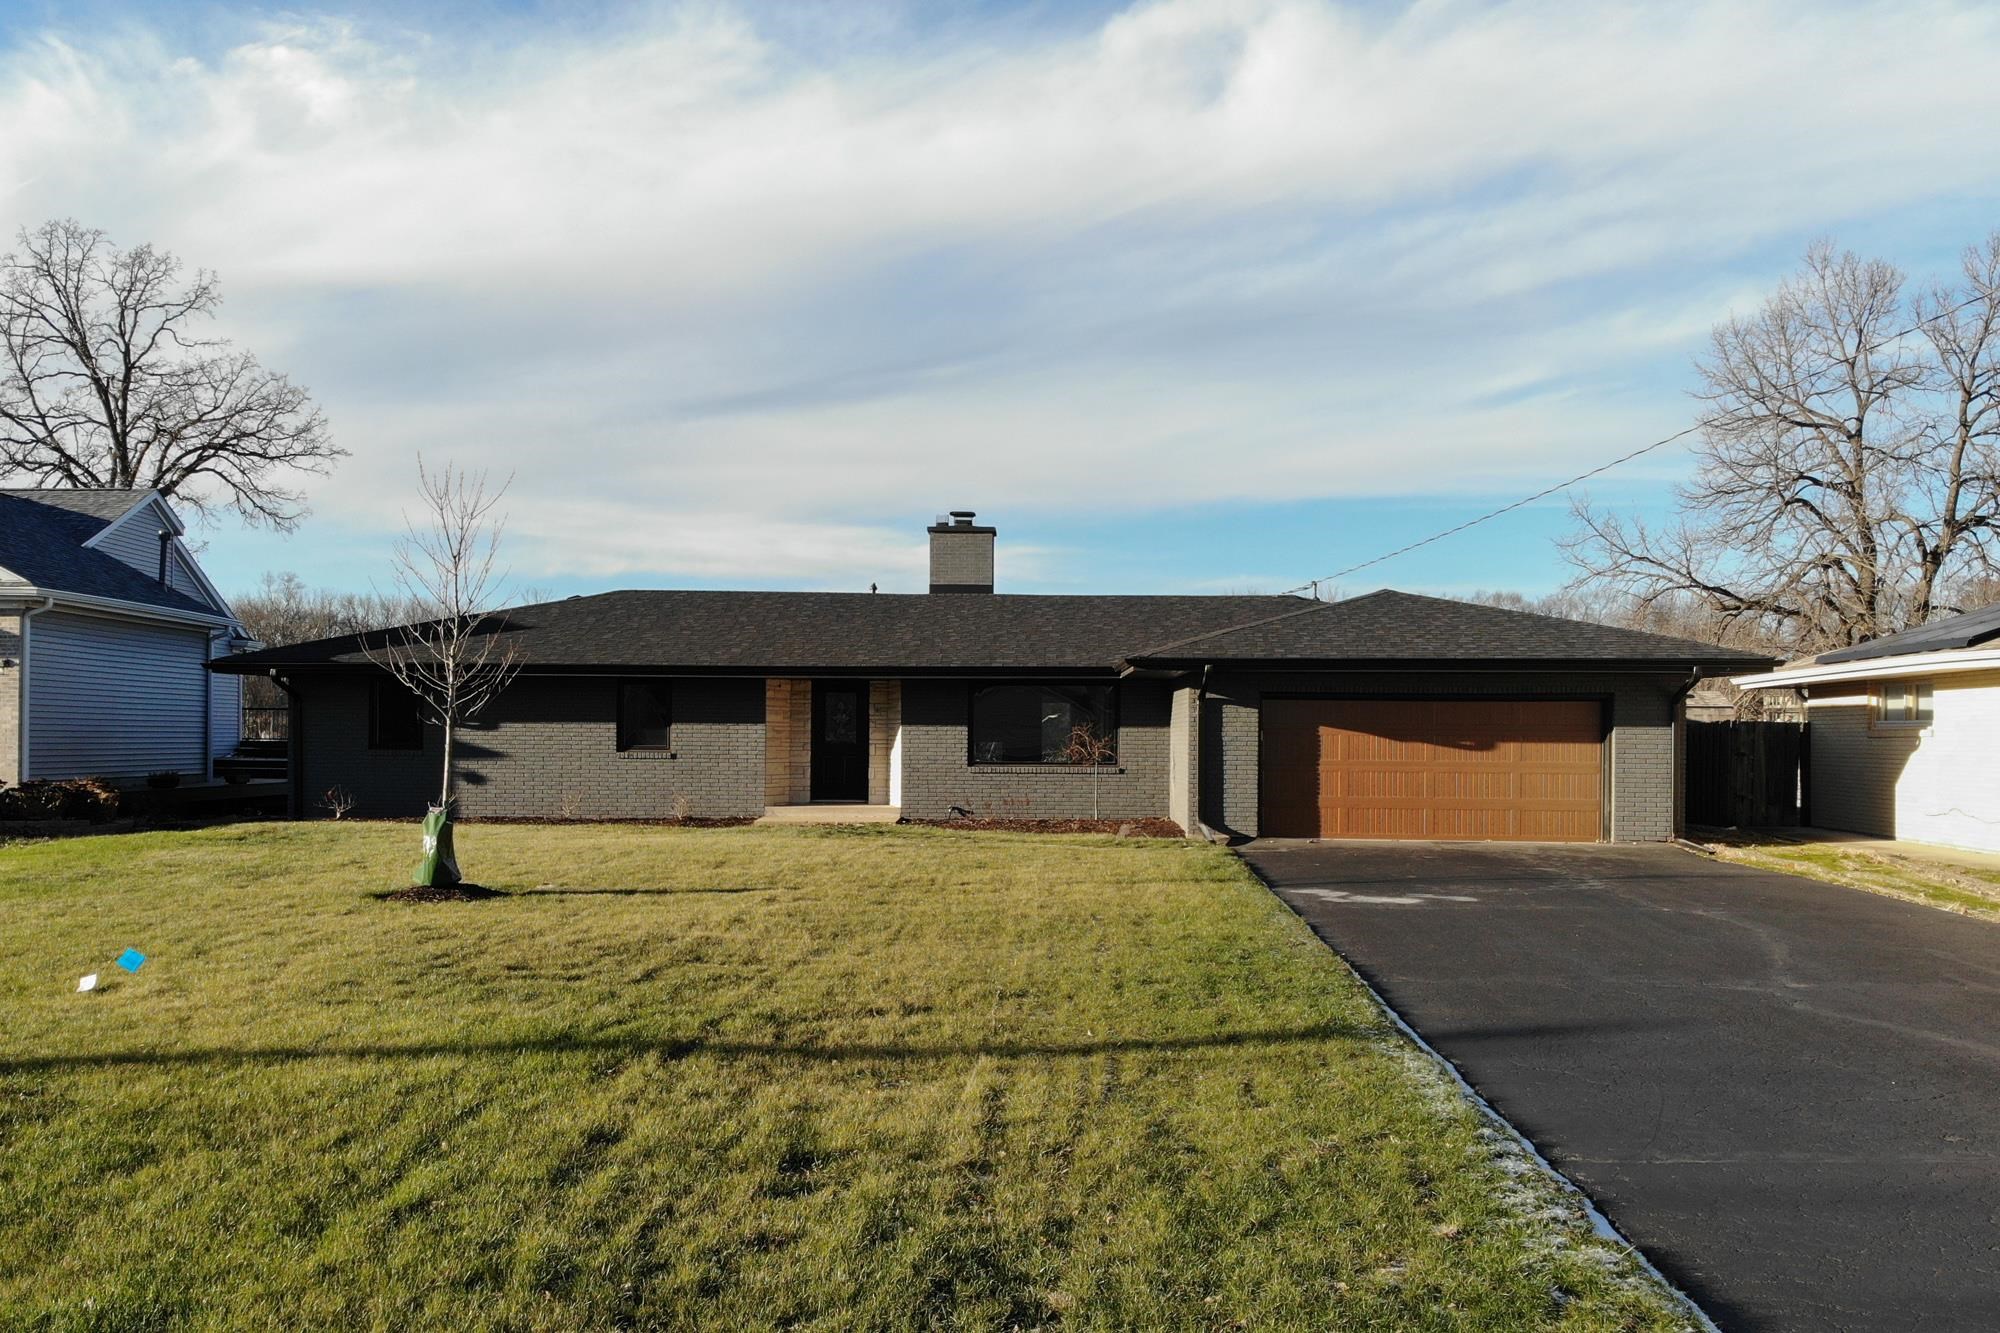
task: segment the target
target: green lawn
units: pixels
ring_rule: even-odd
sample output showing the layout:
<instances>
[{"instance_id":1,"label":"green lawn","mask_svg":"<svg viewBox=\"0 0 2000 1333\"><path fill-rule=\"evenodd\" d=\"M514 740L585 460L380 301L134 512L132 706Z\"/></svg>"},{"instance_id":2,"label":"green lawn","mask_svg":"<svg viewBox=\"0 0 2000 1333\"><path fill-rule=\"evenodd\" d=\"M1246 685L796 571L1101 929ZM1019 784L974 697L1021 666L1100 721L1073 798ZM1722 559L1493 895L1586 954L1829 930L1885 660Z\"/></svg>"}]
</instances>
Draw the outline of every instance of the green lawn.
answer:
<instances>
[{"instance_id":1,"label":"green lawn","mask_svg":"<svg viewBox=\"0 0 2000 1333\"><path fill-rule=\"evenodd\" d=\"M2000 872L1971 865L1959 865L1865 847L1849 847L1838 843L1792 842L1753 833L1733 833L1710 844L1708 849L1722 859L1909 900L1971 916L2000 919Z\"/></svg>"},{"instance_id":2,"label":"green lawn","mask_svg":"<svg viewBox=\"0 0 2000 1333\"><path fill-rule=\"evenodd\" d=\"M1223 851L1199 844L912 829L465 827L459 847L468 872L510 896L463 905L378 902L415 859L409 826L261 824L0 846L0 1328L1028 1328L1656 1329L1679 1326L1677 1309L1534 1177L1385 1025L1345 968ZM129 944L152 956L136 977L108 965ZM88 970L111 978L98 994L73 993Z\"/></svg>"}]
</instances>

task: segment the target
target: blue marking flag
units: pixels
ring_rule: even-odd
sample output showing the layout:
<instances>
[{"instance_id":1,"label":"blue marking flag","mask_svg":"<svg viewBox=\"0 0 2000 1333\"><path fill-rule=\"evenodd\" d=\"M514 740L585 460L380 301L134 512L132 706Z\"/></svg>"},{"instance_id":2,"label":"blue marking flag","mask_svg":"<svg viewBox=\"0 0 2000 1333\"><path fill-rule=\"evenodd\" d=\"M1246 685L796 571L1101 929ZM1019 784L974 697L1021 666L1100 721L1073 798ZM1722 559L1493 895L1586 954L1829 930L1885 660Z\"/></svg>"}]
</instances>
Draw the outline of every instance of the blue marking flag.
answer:
<instances>
[{"instance_id":1,"label":"blue marking flag","mask_svg":"<svg viewBox=\"0 0 2000 1333\"><path fill-rule=\"evenodd\" d=\"M128 948L115 960L118 966L131 973L136 973L146 960L146 956L134 949Z\"/></svg>"}]
</instances>

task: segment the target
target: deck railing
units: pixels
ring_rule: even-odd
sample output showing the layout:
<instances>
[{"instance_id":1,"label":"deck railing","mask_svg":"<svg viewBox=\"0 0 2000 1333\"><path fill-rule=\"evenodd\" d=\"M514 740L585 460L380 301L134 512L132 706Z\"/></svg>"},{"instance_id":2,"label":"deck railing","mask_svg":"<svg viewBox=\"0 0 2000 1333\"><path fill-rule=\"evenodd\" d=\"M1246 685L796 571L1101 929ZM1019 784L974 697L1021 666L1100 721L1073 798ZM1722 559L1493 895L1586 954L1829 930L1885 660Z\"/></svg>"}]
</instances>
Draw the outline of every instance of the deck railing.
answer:
<instances>
[{"instance_id":1,"label":"deck railing","mask_svg":"<svg viewBox=\"0 0 2000 1333\"><path fill-rule=\"evenodd\" d=\"M282 706L246 706L242 710L242 738L248 740L281 740L289 738L289 708Z\"/></svg>"}]
</instances>

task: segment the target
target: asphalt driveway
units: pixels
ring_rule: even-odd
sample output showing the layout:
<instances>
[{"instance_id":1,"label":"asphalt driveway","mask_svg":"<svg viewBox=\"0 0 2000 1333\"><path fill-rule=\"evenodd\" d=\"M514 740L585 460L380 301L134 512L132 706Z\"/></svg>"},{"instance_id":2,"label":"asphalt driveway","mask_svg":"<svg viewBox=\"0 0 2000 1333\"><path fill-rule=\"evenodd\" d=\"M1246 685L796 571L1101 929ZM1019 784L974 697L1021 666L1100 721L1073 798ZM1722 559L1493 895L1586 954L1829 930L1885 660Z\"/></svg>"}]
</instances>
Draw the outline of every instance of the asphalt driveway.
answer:
<instances>
[{"instance_id":1,"label":"asphalt driveway","mask_svg":"<svg viewBox=\"0 0 2000 1333\"><path fill-rule=\"evenodd\" d=\"M2000 1319L2000 926L1833 886L1708 861L1679 848L1259 842L1244 849L1249 861L1397 1010L1724 1329L1992 1329Z\"/></svg>"}]
</instances>

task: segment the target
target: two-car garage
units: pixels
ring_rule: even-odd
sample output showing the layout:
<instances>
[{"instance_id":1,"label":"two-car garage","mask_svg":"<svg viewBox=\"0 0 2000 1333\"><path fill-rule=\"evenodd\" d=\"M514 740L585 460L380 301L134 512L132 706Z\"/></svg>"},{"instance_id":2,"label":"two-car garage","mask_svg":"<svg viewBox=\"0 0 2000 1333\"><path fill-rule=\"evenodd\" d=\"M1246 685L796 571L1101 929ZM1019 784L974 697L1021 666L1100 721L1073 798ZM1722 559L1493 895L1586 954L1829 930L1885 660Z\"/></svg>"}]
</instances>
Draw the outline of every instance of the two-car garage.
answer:
<instances>
[{"instance_id":1,"label":"two-car garage","mask_svg":"<svg viewBox=\"0 0 2000 1333\"><path fill-rule=\"evenodd\" d=\"M1603 699L1272 697L1262 699L1259 746L1259 832L1266 837L1594 842L1607 838L1606 806L1608 709Z\"/></svg>"}]
</instances>

